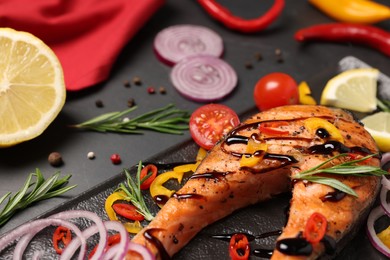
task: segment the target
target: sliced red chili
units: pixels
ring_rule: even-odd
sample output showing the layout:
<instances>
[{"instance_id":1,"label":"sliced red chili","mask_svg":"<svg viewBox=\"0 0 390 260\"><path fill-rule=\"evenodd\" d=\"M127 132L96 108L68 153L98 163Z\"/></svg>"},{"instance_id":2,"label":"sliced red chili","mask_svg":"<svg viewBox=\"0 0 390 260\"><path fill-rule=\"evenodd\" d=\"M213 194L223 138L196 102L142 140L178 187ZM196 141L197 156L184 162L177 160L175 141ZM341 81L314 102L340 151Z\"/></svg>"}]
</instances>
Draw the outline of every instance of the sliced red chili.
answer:
<instances>
[{"instance_id":1,"label":"sliced red chili","mask_svg":"<svg viewBox=\"0 0 390 260\"><path fill-rule=\"evenodd\" d=\"M282 126L287 126L289 125L288 122L282 121L278 121L280 122L265 122L260 124L259 129L262 133L272 135L285 135L289 133L289 131L280 129L279 127Z\"/></svg>"},{"instance_id":2,"label":"sliced red chili","mask_svg":"<svg viewBox=\"0 0 390 260\"><path fill-rule=\"evenodd\" d=\"M67 228L62 226L58 226L53 234L53 246L57 254L62 254L63 249L71 242L72 238L71 231ZM62 244L62 247L60 247L60 244Z\"/></svg>"},{"instance_id":3,"label":"sliced red chili","mask_svg":"<svg viewBox=\"0 0 390 260\"><path fill-rule=\"evenodd\" d=\"M230 241L229 250L229 254L232 260L245 260L249 258L250 250L249 242L248 239L245 234L235 234L231 237Z\"/></svg>"},{"instance_id":4,"label":"sliced red chili","mask_svg":"<svg viewBox=\"0 0 390 260\"><path fill-rule=\"evenodd\" d=\"M148 164L142 168L140 175L140 179L141 183L140 188L143 190L149 189L151 184L156 177L157 175L158 170L156 166L152 164ZM148 176L149 174L149 178Z\"/></svg>"},{"instance_id":5,"label":"sliced red chili","mask_svg":"<svg viewBox=\"0 0 390 260\"><path fill-rule=\"evenodd\" d=\"M314 212L307 221L303 236L308 242L313 243L318 243L324 236L326 232L327 226L327 219L321 213L315 212Z\"/></svg>"},{"instance_id":6,"label":"sliced red chili","mask_svg":"<svg viewBox=\"0 0 390 260\"><path fill-rule=\"evenodd\" d=\"M362 158L364 156L360 154L350 153L347 155L353 160L357 160ZM368 158L364 160L359 162L359 164L369 164L370 162L371 160L372 162L372 157Z\"/></svg>"},{"instance_id":7,"label":"sliced red chili","mask_svg":"<svg viewBox=\"0 0 390 260\"><path fill-rule=\"evenodd\" d=\"M128 219L136 221L140 221L144 220L144 216L138 212L136 207L134 205L126 203L116 203L112 205L112 207L116 214L117 214Z\"/></svg>"},{"instance_id":8,"label":"sliced red chili","mask_svg":"<svg viewBox=\"0 0 390 260\"><path fill-rule=\"evenodd\" d=\"M251 19L245 19L234 15L226 8L218 3L214 0L198 0L198 2L211 17L225 25L227 28L245 33L251 33L258 32L263 30L276 20L276 19L282 12L284 8L285 4L285 0L276 0L270 9L266 13L261 16L257 18Z\"/></svg>"},{"instance_id":9,"label":"sliced red chili","mask_svg":"<svg viewBox=\"0 0 390 260\"><path fill-rule=\"evenodd\" d=\"M121 238L120 234L118 233L119 234L115 234L108 237L107 244L104 250L105 253L109 248L110 248L115 245L119 243ZM95 253L97 249L97 244L89 254L88 257L89 259L92 258Z\"/></svg>"}]
</instances>

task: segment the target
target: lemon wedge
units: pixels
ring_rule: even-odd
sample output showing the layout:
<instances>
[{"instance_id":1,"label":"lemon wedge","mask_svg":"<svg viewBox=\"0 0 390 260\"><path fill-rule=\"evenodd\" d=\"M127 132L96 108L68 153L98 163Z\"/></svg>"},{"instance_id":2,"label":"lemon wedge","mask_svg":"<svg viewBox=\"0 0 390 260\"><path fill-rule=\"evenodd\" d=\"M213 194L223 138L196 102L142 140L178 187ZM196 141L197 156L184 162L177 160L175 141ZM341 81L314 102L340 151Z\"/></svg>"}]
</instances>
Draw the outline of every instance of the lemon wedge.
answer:
<instances>
[{"instance_id":1,"label":"lemon wedge","mask_svg":"<svg viewBox=\"0 0 390 260\"><path fill-rule=\"evenodd\" d=\"M62 67L54 52L44 43L39 39L30 33L18 31L8 28L0 28L0 141L0 147L8 147L34 138L41 134L57 116L65 103L66 93Z\"/></svg>"},{"instance_id":2,"label":"lemon wedge","mask_svg":"<svg viewBox=\"0 0 390 260\"><path fill-rule=\"evenodd\" d=\"M364 125L365 129L371 134L377 144L379 149L383 152L390 152L390 113L388 112L380 112L364 117L361 121Z\"/></svg>"},{"instance_id":3,"label":"lemon wedge","mask_svg":"<svg viewBox=\"0 0 390 260\"><path fill-rule=\"evenodd\" d=\"M377 90L377 80L379 73L378 69L368 68L362 68L358 69L352 69L341 73L329 80L324 89L321 96L321 105L324 105L337 107L365 113L374 111L377 106L376 100Z\"/></svg>"}]
</instances>

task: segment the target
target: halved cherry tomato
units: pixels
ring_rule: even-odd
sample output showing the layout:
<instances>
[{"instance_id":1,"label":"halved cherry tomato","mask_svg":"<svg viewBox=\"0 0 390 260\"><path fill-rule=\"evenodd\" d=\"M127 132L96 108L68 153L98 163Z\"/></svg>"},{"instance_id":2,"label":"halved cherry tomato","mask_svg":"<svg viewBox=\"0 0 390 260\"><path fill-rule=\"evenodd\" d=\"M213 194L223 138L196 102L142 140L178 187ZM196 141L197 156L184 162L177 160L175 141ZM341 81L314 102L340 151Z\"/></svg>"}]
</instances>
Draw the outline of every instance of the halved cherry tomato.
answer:
<instances>
[{"instance_id":1,"label":"halved cherry tomato","mask_svg":"<svg viewBox=\"0 0 390 260\"><path fill-rule=\"evenodd\" d=\"M276 122L265 122L260 124L259 129L261 133L272 135L285 135L289 133L289 131L280 129L279 127L282 126L287 126L289 125L288 122L284 121L280 121Z\"/></svg>"},{"instance_id":2,"label":"halved cherry tomato","mask_svg":"<svg viewBox=\"0 0 390 260\"><path fill-rule=\"evenodd\" d=\"M189 124L190 130L191 135L193 139L198 145L207 150L211 149L218 141L232 129L240 123L239 118L235 112L227 106L219 104L208 104L198 108L192 113Z\"/></svg>"},{"instance_id":3,"label":"halved cherry tomato","mask_svg":"<svg viewBox=\"0 0 390 260\"><path fill-rule=\"evenodd\" d=\"M116 203L112 205L112 207L116 213L117 214L128 219L130 219L136 221L140 221L144 220L144 216L138 212L136 207L134 205L126 203Z\"/></svg>"},{"instance_id":4,"label":"halved cherry tomato","mask_svg":"<svg viewBox=\"0 0 390 260\"><path fill-rule=\"evenodd\" d=\"M119 243L121 239L121 237L119 233L117 234L115 234L108 237L107 244L104 250L105 253L110 247L111 247ZM96 245L90 253L89 252L88 258L91 259L95 253L97 249L97 247Z\"/></svg>"},{"instance_id":5,"label":"halved cherry tomato","mask_svg":"<svg viewBox=\"0 0 390 260\"><path fill-rule=\"evenodd\" d=\"M326 232L327 226L327 219L321 213L315 212L310 216L310 217L307 222L306 225L303 235L306 240L311 243L318 243L324 236Z\"/></svg>"},{"instance_id":6,"label":"halved cherry tomato","mask_svg":"<svg viewBox=\"0 0 390 260\"><path fill-rule=\"evenodd\" d=\"M158 172L158 170L156 166L152 164L148 164L142 168L140 175L141 184L140 186L141 190L145 190L149 189L150 186L153 181L156 177ZM147 179L146 177L149 175L147 174L151 174ZM144 178L146 178L145 181Z\"/></svg>"},{"instance_id":7,"label":"halved cherry tomato","mask_svg":"<svg viewBox=\"0 0 390 260\"><path fill-rule=\"evenodd\" d=\"M249 258L250 250L250 248L248 240L245 234L244 234L238 233L240 234L235 234L231 237L230 241L229 250L229 254L232 260L245 260Z\"/></svg>"},{"instance_id":8,"label":"halved cherry tomato","mask_svg":"<svg viewBox=\"0 0 390 260\"><path fill-rule=\"evenodd\" d=\"M72 239L72 236L70 230L67 228L62 226L58 226L53 234L53 244L54 248L57 253L58 254L62 254L63 249L64 248L70 243ZM63 247L63 248L60 248L59 242L60 244L62 241Z\"/></svg>"},{"instance_id":9,"label":"halved cherry tomato","mask_svg":"<svg viewBox=\"0 0 390 260\"><path fill-rule=\"evenodd\" d=\"M272 108L285 105L293 105L299 103L299 95L298 86L296 82L292 77L287 74L279 72L274 72L276 73L271 73L259 79L254 88L254 100L257 107L262 111Z\"/></svg>"}]
</instances>

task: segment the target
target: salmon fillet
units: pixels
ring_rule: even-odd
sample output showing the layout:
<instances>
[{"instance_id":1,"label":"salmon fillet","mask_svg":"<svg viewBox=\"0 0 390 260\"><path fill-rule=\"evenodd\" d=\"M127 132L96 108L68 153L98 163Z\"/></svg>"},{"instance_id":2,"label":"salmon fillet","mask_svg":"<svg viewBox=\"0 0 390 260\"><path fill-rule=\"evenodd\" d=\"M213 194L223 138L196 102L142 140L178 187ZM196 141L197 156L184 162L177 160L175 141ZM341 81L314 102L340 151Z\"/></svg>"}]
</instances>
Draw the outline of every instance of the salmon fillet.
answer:
<instances>
[{"instance_id":1,"label":"salmon fillet","mask_svg":"<svg viewBox=\"0 0 390 260\"><path fill-rule=\"evenodd\" d=\"M334 177L355 190L358 196L345 195L335 201L326 196L341 193L329 186L305 181L291 181L295 174L314 167L337 154L346 153L365 155L378 152L375 142L362 125L355 121L351 114L346 111L319 106L296 105L279 107L256 114L231 131L228 135L211 149L192 176L181 189L174 194L161 209L153 221L133 238L133 242L144 245L150 249L157 259L169 259L182 248L200 231L207 226L241 208L264 201L284 192L292 191L288 221L276 245L293 243L286 251L277 246L271 259L315 259L330 251L328 243L315 243L308 254L291 250L292 245L300 239L308 219L316 211L326 216L328 224L326 236L331 243L340 243L345 236L353 230L354 224L358 222L374 202L380 186L380 178L371 176L363 177ZM379 158L372 158L366 162L379 167ZM352 159L346 156L331 163L336 164ZM265 144L263 151L256 148L259 143ZM254 143L255 151L248 150ZM135 259L130 252L127 258Z\"/></svg>"}]
</instances>

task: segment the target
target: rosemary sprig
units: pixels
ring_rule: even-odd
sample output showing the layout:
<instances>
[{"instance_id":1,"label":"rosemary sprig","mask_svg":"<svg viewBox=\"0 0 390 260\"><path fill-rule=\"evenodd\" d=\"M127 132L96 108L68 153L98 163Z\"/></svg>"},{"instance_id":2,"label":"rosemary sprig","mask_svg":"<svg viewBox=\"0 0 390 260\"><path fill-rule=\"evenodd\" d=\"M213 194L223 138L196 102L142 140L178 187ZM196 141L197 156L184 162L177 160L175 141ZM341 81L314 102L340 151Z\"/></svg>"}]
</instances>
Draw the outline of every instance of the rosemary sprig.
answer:
<instances>
[{"instance_id":1,"label":"rosemary sprig","mask_svg":"<svg viewBox=\"0 0 390 260\"><path fill-rule=\"evenodd\" d=\"M2 209L0 213L0 226L3 226L16 212L25 208L36 202L58 196L76 187L76 185L70 186L66 186L71 176L72 175L67 175L60 179L59 178L59 171L46 180L39 169L36 169L35 173L30 173L26 180L24 184L20 189L15 195L11 196L11 192L6 193L5 195L0 198L0 206L7 199L9 200ZM35 182L32 180L35 176Z\"/></svg>"},{"instance_id":2,"label":"rosemary sprig","mask_svg":"<svg viewBox=\"0 0 390 260\"><path fill-rule=\"evenodd\" d=\"M383 170L379 167L372 166L366 165L359 165L358 163L377 155L379 154L373 154L357 159L346 162L327 168L321 168L337 158L342 157L349 156L346 153L342 153L335 156L312 168L297 174L292 178L295 179L306 180L311 182L323 184L330 186L336 189L346 193L357 197L356 192L348 186L344 184L336 179L330 177L316 176L314 175L322 173L342 175L348 175L361 177L369 175L374 176L380 176L389 174L388 172Z\"/></svg>"},{"instance_id":3,"label":"rosemary sprig","mask_svg":"<svg viewBox=\"0 0 390 260\"><path fill-rule=\"evenodd\" d=\"M382 111L386 112L390 112L390 101L388 100L381 100L377 98L377 105Z\"/></svg>"},{"instance_id":4,"label":"rosemary sprig","mask_svg":"<svg viewBox=\"0 0 390 260\"><path fill-rule=\"evenodd\" d=\"M120 112L112 112L101 115L79 124L69 126L74 128L91 130L101 132L113 132L131 134L142 134L141 129L145 129L163 133L176 134L182 134L183 130L187 130L190 114L186 111L175 108L173 104L166 105L168 106L153 110L131 119L124 117L138 108L136 106Z\"/></svg>"},{"instance_id":5,"label":"rosemary sprig","mask_svg":"<svg viewBox=\"0 0 390 260\"><path fill-rule=\"evenodd\" d=\"M145 179L147 179L147 176L141 180L140 179L140 175L142 167L142 162L139 162L136 177L134 182L133 178L129 175L131 174L126 169L124 170L126 177L126 184L125 186L122 182L119 186L117 190L118 191L120 190L126 193L127 197L125 199L130 201L138 210L138 212L144 216L146 220L151 221L154 217L147 207L142 194L141 191L140 186Z\"/></svg>"}]
</instances>

